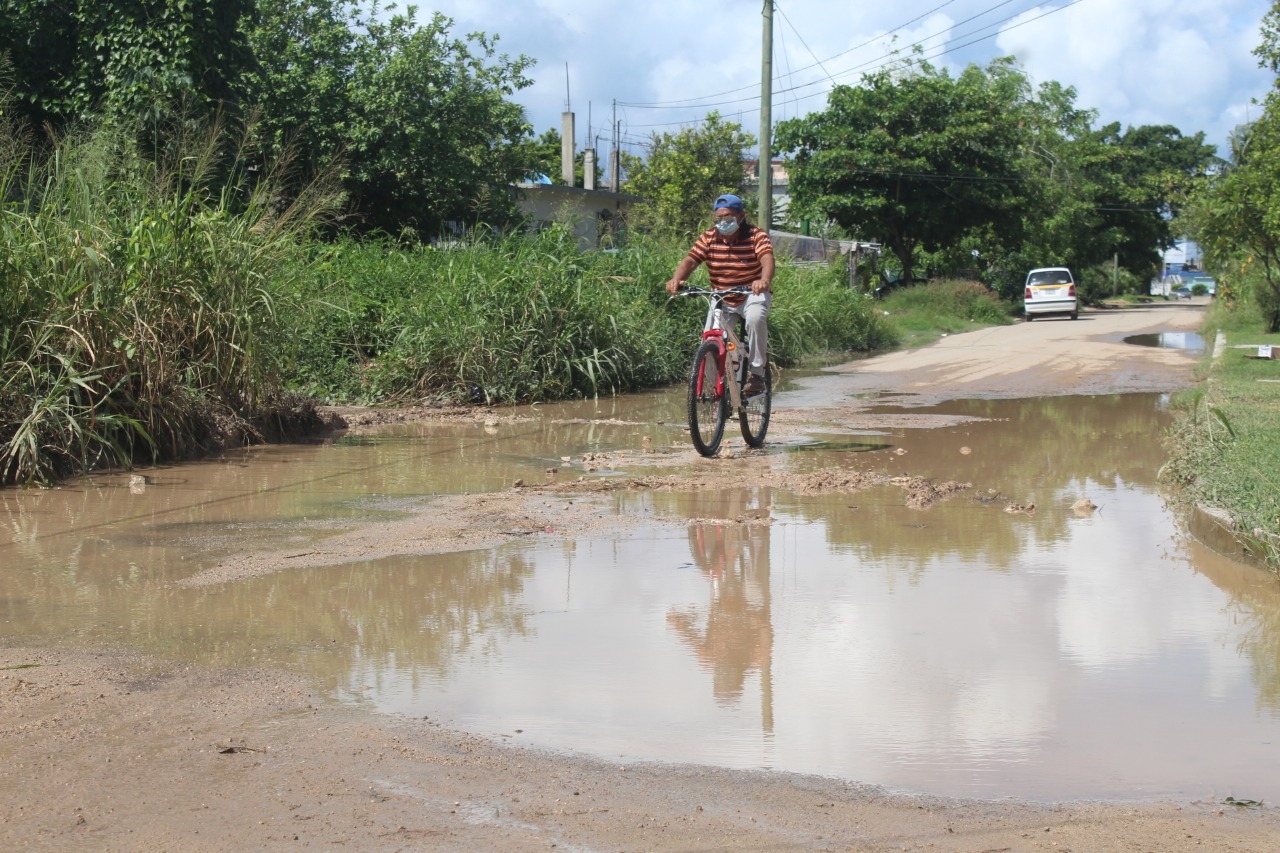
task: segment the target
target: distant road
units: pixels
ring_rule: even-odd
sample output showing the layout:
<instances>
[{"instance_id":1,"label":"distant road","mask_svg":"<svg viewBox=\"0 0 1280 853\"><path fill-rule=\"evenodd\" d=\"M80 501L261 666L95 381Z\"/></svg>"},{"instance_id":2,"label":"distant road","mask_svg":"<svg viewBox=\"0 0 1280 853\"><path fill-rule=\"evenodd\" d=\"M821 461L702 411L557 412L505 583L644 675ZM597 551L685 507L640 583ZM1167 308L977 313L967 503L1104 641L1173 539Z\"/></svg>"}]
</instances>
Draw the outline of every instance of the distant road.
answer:
<instances>
[{"instance_id":1,"label":"distant road","mask_svg":"<svg viewBox=\"0 0 1280 853\"><path fill-rule=\"evenodd\" d=\"M803 384L813 391L852 393L880 391L916 395L921 403L954 398L1019 397L1173 391L1194 384L1194 368L1202 353L1197 351L1125 344L1125 337L1162 332L1196 332L1202 320L1206 300L1198 299L1192 302L1162 303L1119 309L1086 310L1078 320L1047 318L948 336L926 347L892 353L843 365L830 371L831 387L826 376Z\"/></svg>"}]
</instances>

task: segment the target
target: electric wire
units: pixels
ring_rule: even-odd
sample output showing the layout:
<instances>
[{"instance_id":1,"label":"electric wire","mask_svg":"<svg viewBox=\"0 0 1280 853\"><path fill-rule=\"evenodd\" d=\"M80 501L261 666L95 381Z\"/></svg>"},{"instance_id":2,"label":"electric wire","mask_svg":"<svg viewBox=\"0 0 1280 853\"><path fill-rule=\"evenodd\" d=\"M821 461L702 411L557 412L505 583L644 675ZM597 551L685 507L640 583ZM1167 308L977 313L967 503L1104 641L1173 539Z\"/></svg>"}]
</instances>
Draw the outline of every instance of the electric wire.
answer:
<instances>
[{"instance_id":1,"label":"electric wire","mask_svg":"<svg viewBox=\"0 0 1280 853\"><path fill-rule=\"evenodd\" d=\"M925 61L943 56L1073 7L1084 0L1070 0L1062 6L1051 9L994 33L990 32L960 43L948 42L934 52L916 58ZM835 76L845 76L861 70L869 74L903 61L900 51L891 51L853 67L836 72ZM628 107L640 109L707 109L757 101L759 96L752 96L714 103L694 104L684 107L665 107L660 104L646 104L626 103ZM1024 14L1026 10L955 36L953 40L966 38L1001 26ZM697 123L700 118L632 125L637 128L669 127ZM776 91L775 95L787 94L826 83L822 79ZM913 44L920 45L949 34L950 29L924 37ZM976 19L1015 0L1005 1L965 20L962 24ZM828 94L828 90L797 96L796 102ZM751 87L744 87L736 91L743 91ZM881 63L870 68L875 63Z\"/></svg>"},{"instance_id":2,"label":"electric wire","mask_svg":"<svg viewBox=\"0 0 1280 853\"><path fill-rule=\"evenodd\" d=\"M647 109L678 108L681 104L693 108L700 106L693 101L702 101L712 98L716 98L756 89L755 85L748 85L718 93L686 99L665 102L643 103L628 103L624 105ZM946 0L942 4L884 33L828 58L829 61L857 50L885 37L893 34L944 8L956 0ZM816 66L810 65L799 69L794 73L802 73ZM775 9L779 8L775 2ZM1005 0L1006 3L1014 0Z\"/></svg>"}]
</instances>

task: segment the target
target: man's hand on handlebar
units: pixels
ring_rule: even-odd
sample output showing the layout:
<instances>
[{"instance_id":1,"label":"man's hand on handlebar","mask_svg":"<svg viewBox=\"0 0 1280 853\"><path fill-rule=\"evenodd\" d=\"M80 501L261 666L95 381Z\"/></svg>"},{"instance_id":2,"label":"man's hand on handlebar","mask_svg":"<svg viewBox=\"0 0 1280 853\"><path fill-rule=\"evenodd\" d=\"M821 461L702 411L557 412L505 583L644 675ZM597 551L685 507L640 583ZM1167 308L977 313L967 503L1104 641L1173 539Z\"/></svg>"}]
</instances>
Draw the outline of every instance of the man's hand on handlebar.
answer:
<instances>
[{"instance_id":1,"label":"man's hand on handlebar","mask_svg":"<svg viewBox=\"0 0 1280 853\"><path fill-rule=\"evenodd\" d=\"M674 295L683 287L684 282L676 278L671 278L666 284L666 289L668 293Z\"/></svg>"}]
</instances>

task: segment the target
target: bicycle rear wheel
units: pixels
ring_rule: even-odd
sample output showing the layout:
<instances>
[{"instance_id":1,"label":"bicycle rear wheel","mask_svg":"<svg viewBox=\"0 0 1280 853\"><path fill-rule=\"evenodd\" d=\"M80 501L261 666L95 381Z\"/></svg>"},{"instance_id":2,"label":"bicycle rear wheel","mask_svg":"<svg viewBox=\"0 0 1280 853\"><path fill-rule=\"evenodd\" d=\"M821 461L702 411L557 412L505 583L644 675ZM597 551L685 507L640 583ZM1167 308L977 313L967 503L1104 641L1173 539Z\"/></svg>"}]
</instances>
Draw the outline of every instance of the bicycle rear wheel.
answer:
<instances>
[{"instance_id":1,"label":"bicycle rear wheel","mask_svg":"<svg viewBox=\"0 0 1280 853\"><path fill-rule=\"evenodd\" d=\"M718 343L712 341L704 341L697 350L693 359L688 388L688 415L690 435L693 444L700 454L707 457L715 455L721 442L728 414L728 404L724 383L719 381Z\"/></svg>"},{"instance_id":2,"label":"bicycle rear wheel","mask_svg":"<svg viewBox=\"0 0 1280 853\"><path fill-rule=\"evenodd\" d=\"M766 364L764 375L765 388L764 392L754 397L743 400L739 412L740 427L745 441L752 448L763 447L771 415L771 399L772 389L771 368ZM740 381L744 386L750 374L748 360L744 357L740 370Z\"/></svg>"}]
</instances>

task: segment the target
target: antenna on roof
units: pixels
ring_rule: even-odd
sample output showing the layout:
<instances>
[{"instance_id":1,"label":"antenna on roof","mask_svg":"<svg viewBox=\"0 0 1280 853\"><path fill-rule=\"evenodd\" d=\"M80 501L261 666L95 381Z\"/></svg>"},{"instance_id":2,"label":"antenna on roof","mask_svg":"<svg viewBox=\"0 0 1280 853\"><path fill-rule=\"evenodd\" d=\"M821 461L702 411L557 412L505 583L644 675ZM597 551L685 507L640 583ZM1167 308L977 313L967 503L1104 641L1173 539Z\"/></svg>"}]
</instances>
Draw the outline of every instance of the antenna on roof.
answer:
<instances>
[{"instance_id":1,"label":"antenna on roof","mask_svg":"<svg viewBox=\"0 0 1280 853\"><path fill-rule=\"evenodd\" d=\"M569 75L569 65L566 61L565 65L566 77L566 103L565 112L571 112L570 88Z\"/></svg>"}]
</instances>

